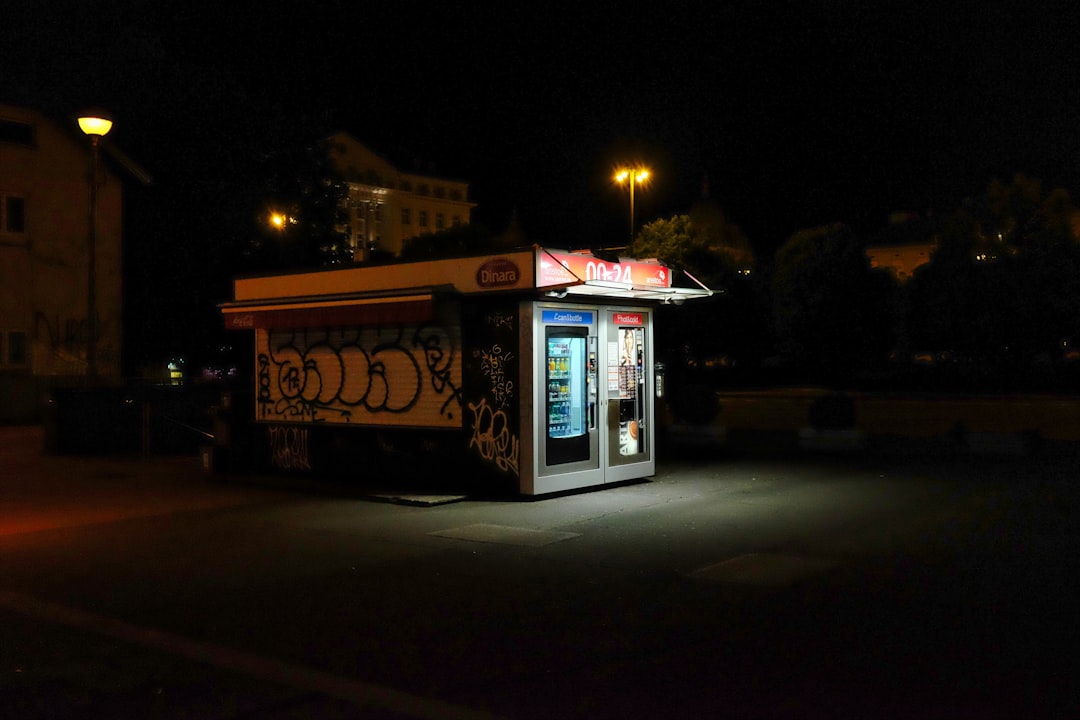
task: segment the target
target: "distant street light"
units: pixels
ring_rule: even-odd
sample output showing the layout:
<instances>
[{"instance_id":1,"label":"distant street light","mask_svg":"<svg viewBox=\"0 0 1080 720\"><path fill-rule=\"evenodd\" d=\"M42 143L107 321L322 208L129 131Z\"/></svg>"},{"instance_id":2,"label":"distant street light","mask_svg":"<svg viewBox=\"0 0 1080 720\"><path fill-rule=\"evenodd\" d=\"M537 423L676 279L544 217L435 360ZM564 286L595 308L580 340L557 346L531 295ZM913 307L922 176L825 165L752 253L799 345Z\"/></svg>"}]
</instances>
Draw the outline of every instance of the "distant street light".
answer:
<instances>
[{"instance_id":1,"label":"distant street light","mask_svg":"<svg viewBox=\"0 0 1080 720\"><path fill-rule=\"evenodd\" d=\"M641 167L620 169L617 171L614 179L618 184L628 183L629 192L630 214L629 235L631 244L634 238L635 212L634 208L635 196L635 189L637 185L647 180L650 174L648 169Z\"/></svg>"},{"instance_id":2,"label":"distant street light","mask_svg":"<svg viewBox=\"0 0 1080 720\"><path fill-rule=\"evenodd\" d=\"M113 123L108 114L97 110L84 112L78 119L79 128L91 139L88 175L88 225L87 248L88 257L87 274L87 378L97 378L97 362L96 285L96 236L97 214L97 179L101 138L110 131Z\"/></svg>"}]
</instances>

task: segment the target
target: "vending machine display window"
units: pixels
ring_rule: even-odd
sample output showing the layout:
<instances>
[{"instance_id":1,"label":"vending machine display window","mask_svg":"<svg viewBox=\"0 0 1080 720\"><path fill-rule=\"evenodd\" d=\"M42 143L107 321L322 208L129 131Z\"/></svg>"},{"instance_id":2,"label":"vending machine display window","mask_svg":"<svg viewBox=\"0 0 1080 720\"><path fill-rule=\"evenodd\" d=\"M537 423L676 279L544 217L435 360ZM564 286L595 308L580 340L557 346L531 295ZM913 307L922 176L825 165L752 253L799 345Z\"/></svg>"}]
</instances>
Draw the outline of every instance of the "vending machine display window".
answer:
<instances>
[{"instance_id":1,"label":"vending machine display window","mask_svg":"<svg viewBox=\"0 0 1080 720\"><path fill-rule=\"evenodd\" d=\"M588 459L587 420L586 345L587 331L583 329L550 327L546 329L547 444L549 465Z\"/></svg>"},{"instance_id":2,"label":"vending machine display window","mask_svg":"<svg viewBox=\"0 0 1080 720\"><path fill-rule=\"evenodd\" d=\"M640 454L644 449L645 414L644 399L644 327L619 327L618 332L619 362L618 371L619 435L619 455L626 456Z\"/></svg>"}]
</instances>

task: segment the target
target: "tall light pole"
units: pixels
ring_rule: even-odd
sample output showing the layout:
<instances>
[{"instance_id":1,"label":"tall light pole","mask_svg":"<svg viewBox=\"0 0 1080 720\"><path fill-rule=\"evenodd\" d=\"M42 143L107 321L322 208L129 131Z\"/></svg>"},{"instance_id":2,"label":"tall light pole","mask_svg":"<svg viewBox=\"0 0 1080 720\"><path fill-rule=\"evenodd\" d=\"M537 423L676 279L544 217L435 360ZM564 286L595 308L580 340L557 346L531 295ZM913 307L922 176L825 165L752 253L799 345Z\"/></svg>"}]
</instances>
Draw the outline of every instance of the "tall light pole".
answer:
<instances>
[{"instance_id":1,"label":"tall light pole","mask_svg":"<svg viewBox=\"0 0 1080 720\"><path fill-rule=\"evenodd\" d=\"M635 198L635 189L636 185L642 183L648 179L649 175L649 170L643 167L625 168L617 170L614 180L619 184L628 183L629 191L630 214L629 233L630 242L632 243L634 238L635 212L634 208Z\"/></svg>"},{"instance_id":2,"label":"tall light pole","mask_svg":"<svg viewBox=\"0 0 1080 720\"><path fill-rule=\"evenodd\" d=\"M91 140L88 174L88 224L87 247L88 258L87 273L87 376L92 379L97 377L96 268L97 178L101 138L109 132L113 124L111 119L107 114L100 111L87 111L78 118L79 127Z\"/></svg>"}]
</instances>

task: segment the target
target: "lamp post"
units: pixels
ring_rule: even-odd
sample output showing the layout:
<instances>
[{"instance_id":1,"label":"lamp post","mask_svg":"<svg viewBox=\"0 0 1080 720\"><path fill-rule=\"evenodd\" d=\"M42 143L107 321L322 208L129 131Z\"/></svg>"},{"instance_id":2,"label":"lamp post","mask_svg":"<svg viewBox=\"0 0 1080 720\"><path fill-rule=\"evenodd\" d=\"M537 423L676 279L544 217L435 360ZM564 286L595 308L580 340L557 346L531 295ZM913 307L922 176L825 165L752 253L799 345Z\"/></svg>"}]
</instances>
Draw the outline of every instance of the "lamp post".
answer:
<instances>
[{"instance_id":1,"label":"lamp post","mask_svg":"<svg viewBox=\"0 0 1080 720\"><path fill-rule=\"evenodd\" d=\"M619 184L628 183L629 191L630 215L629 234L631 244L634 238L635 210L634 212L635 190L636 185L647 180L650 174L648 169L641 167L636 168L626 168L617 170L614 180Z\"/></svg>"},{"instance_id":2,"label":"lamp post","mask_svg":"<svg viewBox=\"0 0 1080 720\"><path fill-rule=\"evenodd\" d=\"M111 119L107 114L100 111L87 111L78 118L79 127L89 137L91 142L88 175L88 225L87 248L88 257L87 274L87 376L92 379L97 377L96 281L96 235L97 213L97 170L99 162L100 144L101 138L109 132L113 124Z\"/></svg>"}]
</instances>

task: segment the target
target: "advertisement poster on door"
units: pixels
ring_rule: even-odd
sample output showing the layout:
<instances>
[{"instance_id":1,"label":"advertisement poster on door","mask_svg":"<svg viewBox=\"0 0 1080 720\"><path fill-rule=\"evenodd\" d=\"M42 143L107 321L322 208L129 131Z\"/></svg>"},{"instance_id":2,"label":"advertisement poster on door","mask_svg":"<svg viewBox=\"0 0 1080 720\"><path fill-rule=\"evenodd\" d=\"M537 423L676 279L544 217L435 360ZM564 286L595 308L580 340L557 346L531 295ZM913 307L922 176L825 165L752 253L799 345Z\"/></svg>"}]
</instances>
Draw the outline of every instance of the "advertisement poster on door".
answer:
<instances>
[{"instance_id":1,"label":"advertisement poster on door","mask_svg":"<svg viewBox=\"0 0 1080 720\"><path fill-rule=\"evenodd\" d=\"M641 439L643 428L643 376L644 332L642 327L620 327L618 333L618 351L619 355L618 376L619 408L619 451L621 455L634 455L642 452Z\"/></svg>"}]
</instances>

